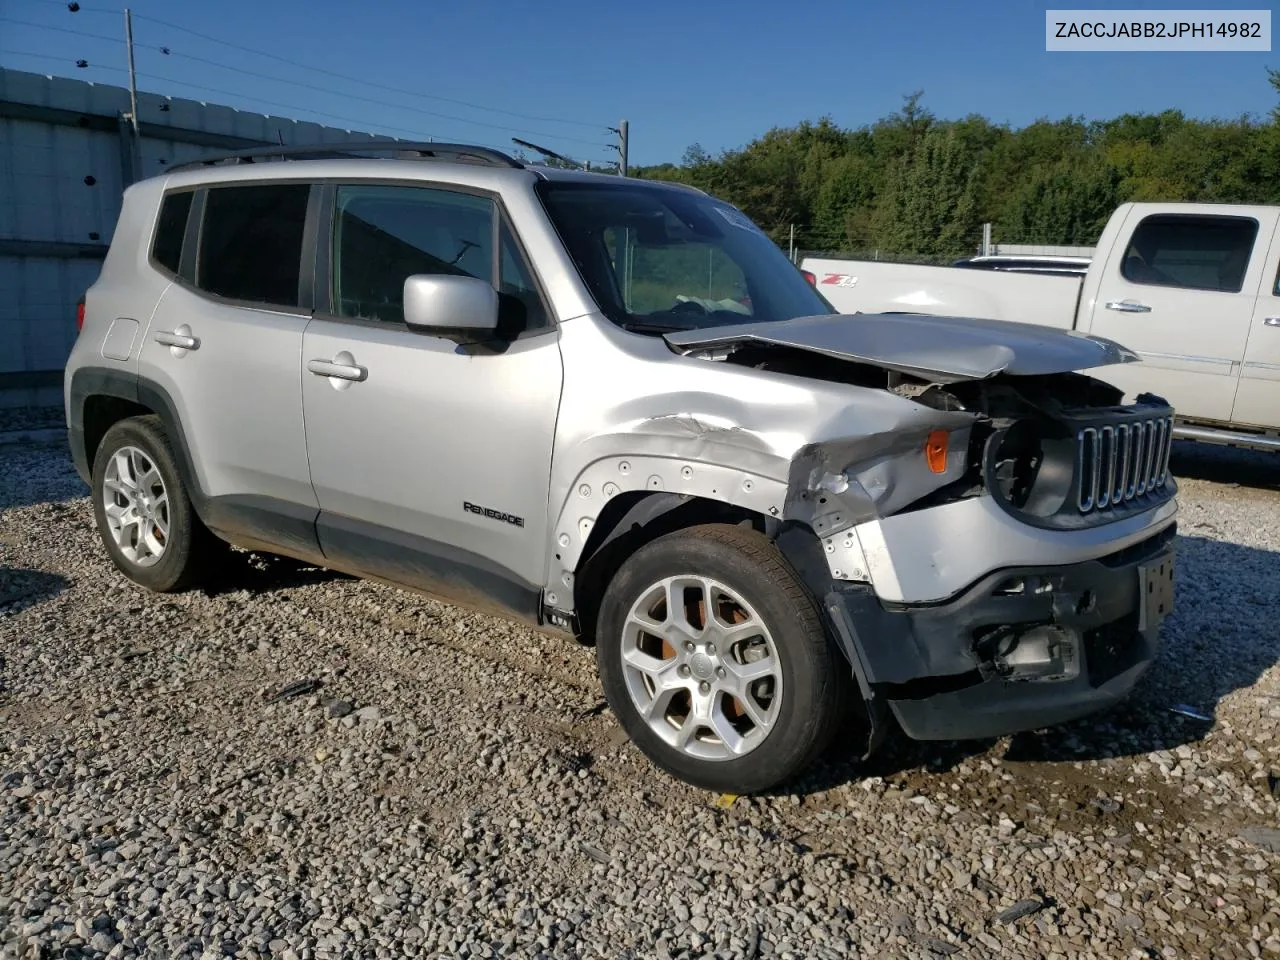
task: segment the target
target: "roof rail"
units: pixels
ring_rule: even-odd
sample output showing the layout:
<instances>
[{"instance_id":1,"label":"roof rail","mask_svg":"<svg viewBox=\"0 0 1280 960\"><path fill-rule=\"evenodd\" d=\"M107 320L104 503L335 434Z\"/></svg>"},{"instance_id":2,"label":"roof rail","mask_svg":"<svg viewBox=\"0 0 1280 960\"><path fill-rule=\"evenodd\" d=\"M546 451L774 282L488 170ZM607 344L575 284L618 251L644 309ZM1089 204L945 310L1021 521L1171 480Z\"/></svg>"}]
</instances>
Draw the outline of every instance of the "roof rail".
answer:
<instances>
[{"instance_id":1,"label":"roof rail","mask_svg":"<svg viewBox=\"0 0 1280 960\"><path fill-rule=\"evenodd\" d=\"M371 152L392 152L395 159L422 159L467 162L523 169L523 164L503 152L488 147L438 142L409 142L388 140L362 142L280 146L264 146L210 156L172 166L168 172L218 165L294 159L352 159Z\"/></svg>"}]
</instances>

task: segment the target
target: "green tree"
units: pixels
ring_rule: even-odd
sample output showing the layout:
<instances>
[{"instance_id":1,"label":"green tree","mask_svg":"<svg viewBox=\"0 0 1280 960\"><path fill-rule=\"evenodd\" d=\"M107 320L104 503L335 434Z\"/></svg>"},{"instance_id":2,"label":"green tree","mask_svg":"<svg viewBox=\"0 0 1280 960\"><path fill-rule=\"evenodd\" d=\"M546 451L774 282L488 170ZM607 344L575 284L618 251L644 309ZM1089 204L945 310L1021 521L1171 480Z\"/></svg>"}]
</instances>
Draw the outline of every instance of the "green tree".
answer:
<instances>
[{"instance_id":1,"label":"green tree","mask_svg":"<svg viewBox=\"0 0 1280 960\"><path fill-rule=\"evenodd\" d=\"M999 234L1010 242L1049 244L1089 245L1094 244L1119 200L1120 174L1100 158L1076 155L1051 168L1040 169L1014 193L997 225Z\"/></svg>"},{"instance_id":2,"label":"green tree","mask_svg":"<svg viewBox=\"0 0 1280 960\"><path fill-rule=\"evenodd\" d=\"M826 242L847 243L855 246L864 245L870 241L868 221L873 212L876 195L876 177L872 159L864 155L851 153L829 160L823 167L823 177L813 204L812 234Z\"/></svg>"},{"instance_id":3,"label":"green tree","mask_svg":"<svg viewBox=\"0 0 1280 960\"><path fill-rule=\"evenodd\" d=\"M976 218L976 171L969 162L955 129L939 126L928 130L921 138L909 160L895 168L890 174L878 212L878 244L891 253L936 257L947 257L969 252L975 244L979 224Z\"/></svg>"},{"instance_id":4,"label":"green tree","mask_svg":"<svg viewBox=\"0 0 1280 960\"><path fill-rule=\"evenodd\" d=\"M744 146L714 157L695 142L679 161L633 171L636 175L691 183L738 206L782 243L794 223L803 246L839 250L878 248L890 254L941 259L973 250L981 222L995 223L997 241L1093 244L1115 206L1127 200L1280 203L1280 103L1265 118L1191 119L1176 110L1089 120L1082 117L1037 121L1017 130L976 115L942 121L924 106L922 90L906 95L899 111L855 130L842 129L828 117L770 130ZM1280 94L1280 70L1268 69L1270 87Z\"/></svg>"}]
</instances>

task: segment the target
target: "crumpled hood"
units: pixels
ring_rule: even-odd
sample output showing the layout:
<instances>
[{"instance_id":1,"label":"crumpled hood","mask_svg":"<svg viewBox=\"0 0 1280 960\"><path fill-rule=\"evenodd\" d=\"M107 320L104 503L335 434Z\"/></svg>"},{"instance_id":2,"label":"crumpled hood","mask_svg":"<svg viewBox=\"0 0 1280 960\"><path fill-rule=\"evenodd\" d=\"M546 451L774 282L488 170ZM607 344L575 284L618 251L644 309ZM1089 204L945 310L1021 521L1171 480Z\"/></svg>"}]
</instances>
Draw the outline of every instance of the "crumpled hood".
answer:
<instances>
[{"instance_id":1,"label":"crumpled hood","mask_svg":"<svg viewBox=\"0 0 1280 960\"><path fill-rule=\"evenodd\" d=\"M685 354L699 350L754 345L770 345L811 351L839 359L866 363L940 383L985 379L1003 373L1014 375L1047 375L1139 360L1138 355L1111 340L1037 325L985 319L943 317L917 314L816 315L779 322L737 324L666 334L665 341Z\"/></svg>"}]
</instances>

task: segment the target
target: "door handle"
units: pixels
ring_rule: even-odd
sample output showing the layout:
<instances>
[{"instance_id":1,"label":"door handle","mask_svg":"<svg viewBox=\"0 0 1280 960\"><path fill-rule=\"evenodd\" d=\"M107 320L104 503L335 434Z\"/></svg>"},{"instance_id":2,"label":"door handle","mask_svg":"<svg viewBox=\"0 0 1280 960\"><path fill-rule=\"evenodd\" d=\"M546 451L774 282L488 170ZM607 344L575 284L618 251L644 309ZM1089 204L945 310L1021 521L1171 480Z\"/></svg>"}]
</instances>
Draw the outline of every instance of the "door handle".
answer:
<instances>
[{"instance_id":1,"label":"door handle","mask_svg":"<svg viewBox=\"0 0 1280 960\"><path fill-rule=\"evenodd\" d=\"M313 359L308 362L307 369L315 375L362 383L367 377L368 373L367 368L351 363L342 363L320 359Z\"/></svg>"},{"instance_id":2,"label":"door handle","mask_svg":"<svg viewBox=\"0 0 1280 960\"><path fill-rule=\"evenodd\" d=\"M1139 313L1147 313L1151 311L1151 307L1133 300L1127 300L1109 301L1104 305L1108 309L1122 312Z\"/></svg>"},{"instance_id":3,"label":"door handle","mask_svg":"<svg viewBox=\"0 0 1280 960\"><path fill-rule=\"evenodd\" d=\"M1280 327L1280 316L1264 317L1264 325L1274 327Z\"/></svg>"},{"instance_id":4,"label":"door handle","mask_svg":"<svg viewBox=\"0 0 1280 960\"><path fill-rule=\"evenodd\" d=\"M201 341L187 333L180 332L181 328L177 331L160 331L155 334L154 341L159 344L185 350L197 350Z\"/></svg>"}]
</instances>

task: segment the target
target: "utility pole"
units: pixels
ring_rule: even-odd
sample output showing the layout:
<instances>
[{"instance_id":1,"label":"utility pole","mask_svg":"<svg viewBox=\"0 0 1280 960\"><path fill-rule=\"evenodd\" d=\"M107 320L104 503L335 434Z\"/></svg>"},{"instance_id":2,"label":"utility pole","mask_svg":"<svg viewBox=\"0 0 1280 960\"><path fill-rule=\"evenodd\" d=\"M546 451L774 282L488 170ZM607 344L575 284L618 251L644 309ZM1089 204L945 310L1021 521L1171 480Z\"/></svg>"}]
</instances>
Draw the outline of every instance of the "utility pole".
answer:
<instances>
[{"instance_id":1,"label":"utility pole","mask_svg":"<svg viewBox=\"0 0 1280 960\"><path fill-rule=\"evenodd\" d=\"M610 131L618 135L619 143L610 146L619 153L620 158L619 167L619 174L624 177L628 176L628 120L622 120L617 128L609 127Z\"/></svg>"},{"instance_id":2,"label":"utility pole","mask_svg":"<svg viewBox=\"0 0 1280 960\"><path fill-rule=\"evenodd\" d=\"M981 255L985 257L991 255L992 239L992 225L989 221L982 225L982 238Z\"/></svg>"},{"instance_id":3,"label":"utility pole","mask_svg":"<svg viewBox=\"0 0 1280 960\"><path fill-rule=\"evenodd\" d=\"M794 264L796 260L795 239L795 225L790 223L789 240L789 258Z\"/></svg>"},{"instance_id":4,"label":"utility pole","mask_svg":"<svg viewBox=\"0 0 1280 960\"><path fill-rule=\"evenodd\" d=\"M135 139L139 136L139 127L134 53L131 12L129 8L124 9L128 66L130 101L130 118L132 129Z\"/></svg>"}]
</instances>

